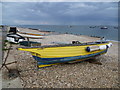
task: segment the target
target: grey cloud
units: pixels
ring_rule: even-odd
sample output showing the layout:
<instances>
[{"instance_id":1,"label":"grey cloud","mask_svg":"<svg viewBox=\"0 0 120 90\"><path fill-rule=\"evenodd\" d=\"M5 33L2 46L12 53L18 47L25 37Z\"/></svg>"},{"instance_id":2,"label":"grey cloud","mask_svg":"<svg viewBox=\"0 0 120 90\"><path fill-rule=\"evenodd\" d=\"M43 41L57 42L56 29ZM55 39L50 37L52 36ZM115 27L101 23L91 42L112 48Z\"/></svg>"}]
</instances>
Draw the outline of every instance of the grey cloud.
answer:
<instances>
[{"instance_id":1,"label":"grey cloud","mask_svg":"<svg viewBox=\"0 0 120 90\"><path fill-rule=\"evenodd\" d=\"M109 25L117 24L117 17L118 19L117 8L118 8L117 3L109 2L103 2L105 3L99 2L40 2L34 3L36 2L26 3L27 2L21 3L22 2L12 3L13 2L9 3L5 2L4 4L3 2L3 23L6 24L54 24L52 25L59 24L59 25L66 24L73 24L77 25L82 24L111 24Z\"/></svg>"}]
</instances>

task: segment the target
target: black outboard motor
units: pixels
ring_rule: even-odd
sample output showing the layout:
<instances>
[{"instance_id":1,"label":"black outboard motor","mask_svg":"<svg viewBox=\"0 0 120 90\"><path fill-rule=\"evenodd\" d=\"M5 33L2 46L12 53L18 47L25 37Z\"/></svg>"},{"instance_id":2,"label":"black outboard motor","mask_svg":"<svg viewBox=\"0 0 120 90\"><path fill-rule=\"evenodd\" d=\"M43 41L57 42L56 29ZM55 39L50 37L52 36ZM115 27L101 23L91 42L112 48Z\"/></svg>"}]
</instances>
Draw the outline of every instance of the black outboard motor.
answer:
<instances>
[{"instance_id":1,"label":"black outboard motor","mask_svg":"<svg viewBox=\"0 0 120 90\"><path fill-rule=\"evenodd\" d=\"M12 34L16 34L17 32L17 28L15 27L10 27L9 33Z\"/></svg>"}]
</instances>

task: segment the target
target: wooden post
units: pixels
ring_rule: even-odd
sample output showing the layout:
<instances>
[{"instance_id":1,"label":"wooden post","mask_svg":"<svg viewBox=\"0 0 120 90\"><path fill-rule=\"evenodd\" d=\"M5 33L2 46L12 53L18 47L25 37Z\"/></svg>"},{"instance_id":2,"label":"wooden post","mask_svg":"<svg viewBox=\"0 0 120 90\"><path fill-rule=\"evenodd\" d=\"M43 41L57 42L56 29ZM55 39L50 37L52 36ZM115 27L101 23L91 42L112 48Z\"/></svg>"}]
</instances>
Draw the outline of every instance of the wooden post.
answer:
<instances>
[{"instance_id":1,"label":"wooden post","mask_svg":"<svg viewBox=\"0 0 120 90\"><path fill-rule=\"evenodd\" d=\"M27 39L29 48L31 46L30 43L28 36Z\"/></svg>"}]
</instances>

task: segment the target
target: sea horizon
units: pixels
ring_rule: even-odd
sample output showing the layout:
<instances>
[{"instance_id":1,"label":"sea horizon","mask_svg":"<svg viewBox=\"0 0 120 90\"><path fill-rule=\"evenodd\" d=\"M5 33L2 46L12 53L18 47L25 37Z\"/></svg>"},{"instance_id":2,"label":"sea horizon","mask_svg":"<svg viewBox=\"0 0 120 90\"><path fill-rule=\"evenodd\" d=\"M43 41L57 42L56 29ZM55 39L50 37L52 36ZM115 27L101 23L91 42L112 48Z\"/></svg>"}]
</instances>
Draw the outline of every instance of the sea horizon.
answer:
<instances>
[{"instance_id":1,"label":"sea horizon","mask_svg":"<svg viewBox=\"0 0 120 90\"><path fill-rule=\"evenodd\" d=\"M13 26L25 28L28 28L41 30L46 31L53 31L59 33L65 33L72 34L81 35L85 35L93 37L104 37L106 40L119 41L118 38L118 29L114 28L118 26L103 25L10 25ZM106 29L101 29L101 27L105 27L104 26L108 28Z\"/></svg>"}]
</instances>

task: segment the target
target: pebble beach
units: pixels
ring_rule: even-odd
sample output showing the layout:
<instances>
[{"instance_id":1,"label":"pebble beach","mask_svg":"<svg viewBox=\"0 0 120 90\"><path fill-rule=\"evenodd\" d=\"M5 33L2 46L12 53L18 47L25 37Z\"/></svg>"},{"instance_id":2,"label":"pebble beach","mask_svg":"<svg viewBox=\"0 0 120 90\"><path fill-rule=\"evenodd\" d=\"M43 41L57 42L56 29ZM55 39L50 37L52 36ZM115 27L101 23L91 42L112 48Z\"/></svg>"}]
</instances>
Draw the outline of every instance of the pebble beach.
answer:
<instances>
[{"instance_id":1,"label":"pebble beach","mask_svg":"<svg viewBox=\"0 0 120 90\"><path fill-rule=\"evenodd\" d=\"M49 67L37 69L37 62L33 59L32 55L28 52L22 51L17 50L16 48L21 46L19 45L12 45L12 49L10 52L10 54L8 60L8 62L10 58L13 58L18 62L13 65L8 65L9 68L17 68L20 72L20 80L19 82L23 88L118 88L120 87L118 76L118 43L120 42L113 42L112 40L113 45L108 51L106 54L100 56L95 58L96 61L102 63L102 65L101 65L90 63L87 61L83 61L78 63L66 64L62 64L56 65ZM30 39L30 41L41 42L42 44L40 45L48 45L55 44L52 42L57 42L70 43L74 40L84 42L88 42L93 41L100 40L100 38L91 37L82 35L64 34L59 34L55 35L53 34L45 36L43 39ZM6 75L4 75L7 72L5 68L3 68L3 75L3 79L8 79ZM27 31L29 30L31 29L27 29Z\"/></svg>"}]
</instances>

